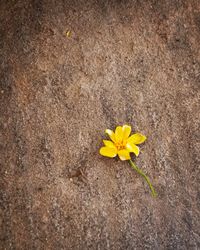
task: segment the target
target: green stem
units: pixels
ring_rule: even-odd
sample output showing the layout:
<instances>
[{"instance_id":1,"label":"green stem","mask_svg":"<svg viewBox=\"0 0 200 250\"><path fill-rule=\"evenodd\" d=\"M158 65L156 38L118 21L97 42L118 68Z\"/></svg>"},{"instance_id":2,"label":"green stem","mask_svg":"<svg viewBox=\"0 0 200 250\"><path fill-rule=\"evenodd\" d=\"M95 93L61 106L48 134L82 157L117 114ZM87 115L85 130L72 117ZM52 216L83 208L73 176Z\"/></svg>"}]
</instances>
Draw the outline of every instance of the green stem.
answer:
<instances>
[{"instance_id":1,"label":"green stem","mask_svg":"<svg viewBox=\"0 0 200 250\"><path fill-rule=\"evenodd\" d=\"M130 164L135 171L136 169L136 172L140 174L142 176L143 176L149 186L149 187L151 191L152 196L155 197L157 196L157 194L149 179L144 173L143 171L136 166L132 160L129 160Z\"/></svg>"}]
</instances>

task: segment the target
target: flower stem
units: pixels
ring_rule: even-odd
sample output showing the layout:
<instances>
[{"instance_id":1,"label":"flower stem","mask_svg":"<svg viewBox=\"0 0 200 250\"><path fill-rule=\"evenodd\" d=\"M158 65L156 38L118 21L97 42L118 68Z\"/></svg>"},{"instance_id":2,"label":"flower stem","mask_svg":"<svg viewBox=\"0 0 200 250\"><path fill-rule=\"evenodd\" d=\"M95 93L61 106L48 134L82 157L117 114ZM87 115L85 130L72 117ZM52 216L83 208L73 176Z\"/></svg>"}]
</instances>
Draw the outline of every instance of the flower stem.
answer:
<instances>
[{"instance_id":1,"label":"flower stem","mask_svg":"<svg viewBox=\"0 0 200 250\"><path fill-rule=\"evenodd\" d=\"M149 186L149 187L151 191L152 196L155 197L157 196L157 194L149 179L140 168L138 168L132 160L129 160L130 164L134 170L142 176L143 176Z\"/></svg>"}]
</instances>

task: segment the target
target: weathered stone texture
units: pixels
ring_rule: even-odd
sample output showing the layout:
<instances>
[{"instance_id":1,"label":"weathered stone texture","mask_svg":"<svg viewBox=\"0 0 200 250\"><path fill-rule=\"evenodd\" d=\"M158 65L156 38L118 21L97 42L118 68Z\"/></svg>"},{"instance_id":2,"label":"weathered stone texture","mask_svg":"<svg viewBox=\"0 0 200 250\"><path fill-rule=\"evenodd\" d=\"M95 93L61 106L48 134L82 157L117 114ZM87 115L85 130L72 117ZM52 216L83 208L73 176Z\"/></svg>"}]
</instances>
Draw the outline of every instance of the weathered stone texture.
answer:
<instances>
[{"instance_id":1,"label":"weathered stone texture","mask_svg":"<svg viewBox=\"0 0 200 250\"><path fill-rule=\"evenodd\" d=\"M199 169L199 129L200 109L199 105L200 73L200 0L140 0L118 1L98 0L94 1L52 0L0 0L0 7L0 245L0 249L81 249L110 249L114 250L137 249L200 249L200 210ZM124 123L132 125L135 131L139 131L147 135L148 140L141 148L141 154L135 161L150 177L159 195L157 199L153 199L145 182L131 168L127 162L100 157L98 151L101 146L105 128L111 128ZM71 31L70 37L66 36L67 31Z\"/></svg>"}]
</instances>

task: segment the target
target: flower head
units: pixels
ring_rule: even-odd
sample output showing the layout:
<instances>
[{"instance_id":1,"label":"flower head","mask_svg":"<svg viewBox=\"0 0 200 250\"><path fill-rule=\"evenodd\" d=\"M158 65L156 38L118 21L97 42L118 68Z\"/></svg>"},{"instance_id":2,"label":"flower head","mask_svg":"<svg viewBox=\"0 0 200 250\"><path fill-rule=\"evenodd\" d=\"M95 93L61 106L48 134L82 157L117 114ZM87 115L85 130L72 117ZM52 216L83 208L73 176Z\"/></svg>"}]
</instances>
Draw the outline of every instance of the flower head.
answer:
<instances>
[{"instance_id":1,"label":"flower head","mask_svg":"<svg viewBox=\"0 0 200 250\"><path fill-rule=\"evenodd\" d=\"M119 157L122 161L131 159L130 154L131 152L135 154L137 157L139 154L139 148L137 145L142 143L146 140L145 136L139 133L134 134L130 136L131 132L131 126L125 125L121 126L117 126L114 133L111 129L106 129L105 133L108 134L111 140L103 140L105 146L100 149L100 154L107 157L113 158L118 155Z\"/></svg>"}]
</instances>

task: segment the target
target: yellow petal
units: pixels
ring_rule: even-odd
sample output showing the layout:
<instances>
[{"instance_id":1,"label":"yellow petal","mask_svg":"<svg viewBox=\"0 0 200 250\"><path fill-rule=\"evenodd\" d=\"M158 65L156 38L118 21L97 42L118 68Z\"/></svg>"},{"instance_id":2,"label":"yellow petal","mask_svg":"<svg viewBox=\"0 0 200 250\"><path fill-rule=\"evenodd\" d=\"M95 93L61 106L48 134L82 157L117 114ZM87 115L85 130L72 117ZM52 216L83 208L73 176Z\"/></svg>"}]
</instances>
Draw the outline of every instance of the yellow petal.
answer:
<instances>
[{"instance_id":1,"label":"yellow petal","mask_svg":"<svg viewBox=\"0 0 200 250\"><path fill-rule=\"evenodd\" d=\"M119 151L118 150L118 155L119 157L122 161L127 160L131 159L130 158L130 154L128 150L124 149Z\"/></svg>"},{"instance_id":2,"label":"yellow petal","mask_svg":"<svg viewBox=\"0 0 200 250\"><path fill-rule=\"evenodd\" d=\"M115 132L115 138L117 142L120 141L124 140L123 139L123 131L121 126L117 126Z\"/></svg>"},{"instance_id":3,"label":"yellow petal","mask_svg":"<svg viewBox=\"0 0 200 250\"><path fill-rule=\"evenodd\" d=\"M116 148L116 147L112 141L107 140L103 140L104 143L106 147L112 148Z\"/></svg>"},{"instance_id":4,"label":"yellow petal","mask_svg":"<svg viewBox=\"0 0 200 250\"><path fill-rule=\"evenodd\" d=\"M139 154L139 147L134 144L129 142L129 143L126 144L126 147L129 152L133 152L137 157Z\"/></svg>"},{"instance_id":5,"label":"yellow petal","mask_svg":"<svg viewBox=\"0 0 200 250\"><path fill-rule=\"evenodd\" d=\"M67 31L66 33L67 37L70 37L71 31Z\"/></svg>"},{"instance_id":6,"label":"yellow petal","mask_svg":"<svg viewBox=\"0 0 200 250\"><path fill-rule=\"evenodd\" d=\"M143 135L139 133L135 133L137 134L134 134L128 138L127 142L130 143L136 144L140 144L144 142L146 140L146 136Z\"/></svg>"},{"instance_id":7,"label":"yellow petal","mask_svg":"<svg viewBox=\"0 0 200 250\"><path fill-rule=\"evenodd\" d=\"M104 156L112 158L116 156L117 154L117 149L115 148L106 147L102 147L100 150L100 154L103 156Z\"/></svg>"},{"instance_id":8,"label":"yellow petal","mask_svg":"<svg viewBox=\"0 0 200 250\"><path fill-rule=\"evenodd\" d=\"M105 133L107 133L112 141L115 142L116 140L115 139L115 135L113 131L109 129L106 129Z\"/></svg>"},{"instance_id":9,"label":"yellow petal","mask_svg":"<svg viewBox=\"0 0 200 250\"><path fill-rule=\"evenodd\" d=\"M125 125L122 127L123 133L123 139L125 139L126 140L129 136L131 132L131 126Z\"/></svg>"}]
</instances>

